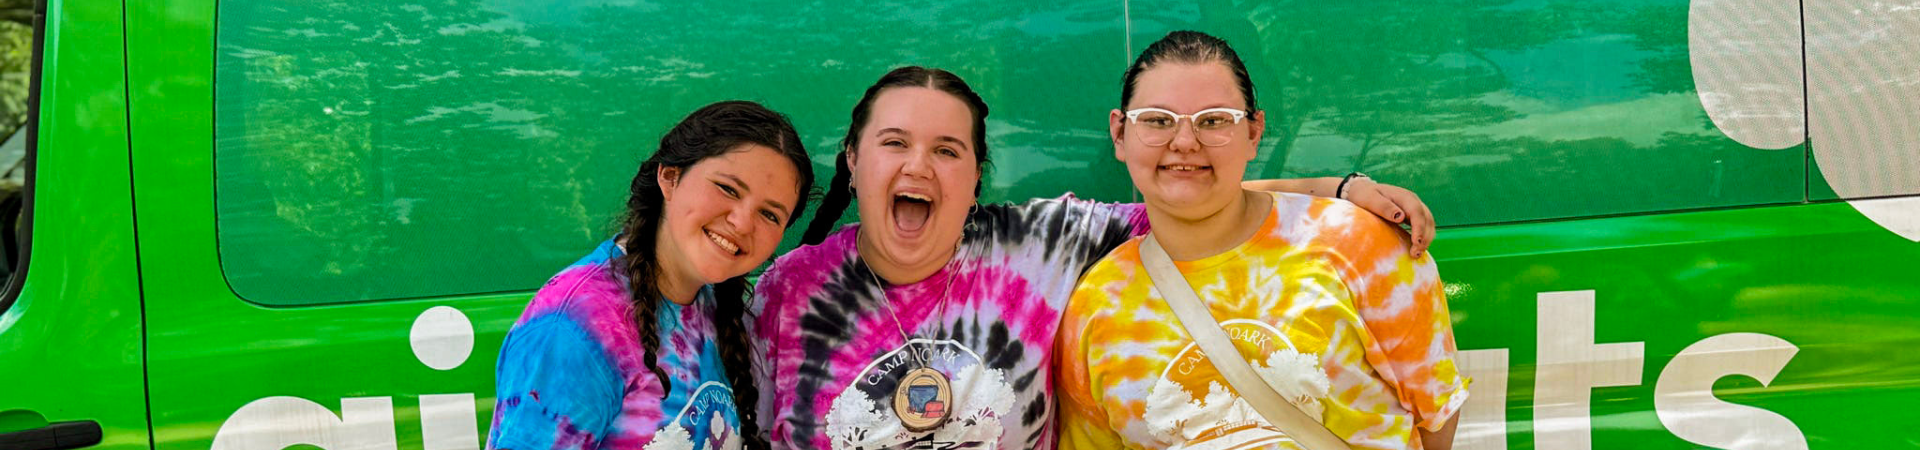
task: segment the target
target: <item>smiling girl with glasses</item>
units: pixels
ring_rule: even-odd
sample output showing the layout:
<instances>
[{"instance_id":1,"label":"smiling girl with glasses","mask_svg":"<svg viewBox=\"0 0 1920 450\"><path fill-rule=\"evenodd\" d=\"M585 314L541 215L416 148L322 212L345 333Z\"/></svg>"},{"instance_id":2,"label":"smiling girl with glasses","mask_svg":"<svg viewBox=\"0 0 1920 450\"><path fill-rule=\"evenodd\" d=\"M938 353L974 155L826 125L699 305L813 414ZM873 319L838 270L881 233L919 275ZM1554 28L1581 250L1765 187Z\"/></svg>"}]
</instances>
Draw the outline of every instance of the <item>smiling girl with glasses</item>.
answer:
<instances>
[{"instance_id":1,"label":"smiling girl with glasses","mask_svg":"<svg viewBox=\"0 0 1920 450\"><path fill-rule=\"evenodd\" d=\"M1147 229L1141 205L1109 204L1068 197L983 205L976 201L989 153L986 128L987 104L957 75L938 69L903 67L881 77L856 104L828 194L801 247L777 259L758 281L753 326L764 355L758 384L767 389L759 410L775 447L811 449L896 448L952 448L1051 449L1058 443L1053 425L1052 342L1066 300L1084 268L1116 246ZM1361 194L1374 196L1384 215L1401 212L1394 202L1419 207L1412 194L1388 200L1388 185L1364 185ZM834 229L833 224L855 197L860 223ZM1216 129L1211 115L1202 114L1202 129ZM1172 116L1169 125L1191 121Z\"/></svg>"},{"instance_id":2,"label":"smiling girl with glasses","mask_svg":"<svg viewBox=\"0 0 1920 450\"><path fill-rule=\"evenodd\" d=\"M1257 107L1250 75L1226 42L1200 32L1173 32L1144 50L1125 76L1121 107L1108 115L1114 150L1144 199L1152 234L1131 238L1087 270L1058 327L1055 373L1061 400L1062 447L1070 449L1255 448L1305 448L1308 436L1331 433L1328 442L1344 441L1356 449L1449 449L1469 382L1458 370L1449 313L1434 260L1408 251L1408 235L1347 201L1244 189L1241 182L1264 131L1264 114ZM1260 404L1248 389L1269 391L1304 415L1307 423L1286 422L1281 405ZM1219 334L1228 355L1201 352L1199 337ZM1212 358L1242 359L1257 377L1229 378L1237 362ZM1174 303L1196 302L1200 314L1176 313ZM1170 265L1147 265L1162 247ZM1172 295L1190 287L1196 300Z\"/></svg>"}]
</instances>

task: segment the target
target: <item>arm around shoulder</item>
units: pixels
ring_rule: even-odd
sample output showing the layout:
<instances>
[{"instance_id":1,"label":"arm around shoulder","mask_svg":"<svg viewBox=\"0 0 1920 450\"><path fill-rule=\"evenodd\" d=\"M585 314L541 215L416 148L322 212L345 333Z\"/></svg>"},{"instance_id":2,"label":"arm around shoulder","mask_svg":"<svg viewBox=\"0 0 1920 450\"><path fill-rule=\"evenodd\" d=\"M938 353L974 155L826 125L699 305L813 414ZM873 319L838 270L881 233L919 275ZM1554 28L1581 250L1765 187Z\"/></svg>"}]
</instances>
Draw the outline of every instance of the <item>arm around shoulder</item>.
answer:
<instances>
[{"instance_id":1,"label":"arm around shoulder","mask_svg":"<svg viewBox=\"0 0 1920 450\"><path fill-rule=\"evenodd\" d=\"M1450 312L1440 274L1430 254L1415 258L1404 246L1406 236L1387 224L1373 220L1352 220L1351 229L1330 241L1338 251L1342 271L1361 319L1376 345L1369 348L1369 352L1380 352L1368 358L1379 362L1374 368L1395 390L1403 407L1413 412L1422 438L1442 439L1449 442L1459 409L1464 403L1470 381L1459 369Z\"/></svg>"},{"instance_id":2,"label":"arm around shoulder","mask_svg":"<svg viewBox=\"0 0 1920 450\"><path fill-rule=\"evenodd\" d=\"M1370 178L1358 177L1348 181L1342 190L1343 177L1321 177L1315 178L1253 180L1243 181L1242 187L1249 190L1292 193L1327 198L1337 198L1349 201L1390 223L1406 226L1411 237L1409 248L1415 257L1423 255L1435 235L1435 225L1431 211L1420 197L1410 190L1392 185L1374 182Z\"/></svg>"}]
</instances>

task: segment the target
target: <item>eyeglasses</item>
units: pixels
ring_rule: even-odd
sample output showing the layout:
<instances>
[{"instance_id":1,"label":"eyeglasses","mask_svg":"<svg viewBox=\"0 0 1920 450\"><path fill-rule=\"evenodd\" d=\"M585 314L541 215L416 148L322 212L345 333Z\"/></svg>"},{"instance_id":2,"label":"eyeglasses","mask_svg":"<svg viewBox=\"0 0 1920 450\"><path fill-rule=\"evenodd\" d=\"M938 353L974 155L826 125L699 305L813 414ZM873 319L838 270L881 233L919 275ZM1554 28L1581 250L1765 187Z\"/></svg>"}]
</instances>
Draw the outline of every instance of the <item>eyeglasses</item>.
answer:
<instances>
[{"instance_id":1,"label":"eyeglasses","mask_svg":"<svg viewBox=\"0 0 1920 450\"><path fill-rule=\"evenodd\" d=\"M1193 125L1196 138L1201 144L1208 146L1222 146L1230 142L1233 136L1231 125L1238 124L1248 115L1247 111L1229 108L1215 108L1203 110L1190 115L1181 115L1168 110L1157 108L1141 108L1124 112L1130 124L1139 125L1131 128L1144 145L1153 146L1167 145L1177 133L1179 121L1184 118Z\"/></svg>"}]
</instances>

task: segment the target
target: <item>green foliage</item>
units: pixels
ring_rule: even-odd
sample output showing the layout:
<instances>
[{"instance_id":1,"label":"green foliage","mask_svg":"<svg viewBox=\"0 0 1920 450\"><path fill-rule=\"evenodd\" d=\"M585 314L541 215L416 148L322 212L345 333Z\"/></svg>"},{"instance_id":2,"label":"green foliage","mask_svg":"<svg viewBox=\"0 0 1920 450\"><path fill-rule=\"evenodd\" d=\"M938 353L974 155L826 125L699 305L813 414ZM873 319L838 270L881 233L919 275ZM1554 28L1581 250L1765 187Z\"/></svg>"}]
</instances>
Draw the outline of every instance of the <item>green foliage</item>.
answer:
<instances>
[{"instance_id":1,"label":"green foliage","mask_svg":"<svg viewBox=\"0 0 1920 450\"><path fill-rule=\"evenodd\" d=\"M28 111L28 87L30 78L32 41L32 27L13 22L0 21L0 136L8 136L24 125Z\"/></svg>"}]
</instances>

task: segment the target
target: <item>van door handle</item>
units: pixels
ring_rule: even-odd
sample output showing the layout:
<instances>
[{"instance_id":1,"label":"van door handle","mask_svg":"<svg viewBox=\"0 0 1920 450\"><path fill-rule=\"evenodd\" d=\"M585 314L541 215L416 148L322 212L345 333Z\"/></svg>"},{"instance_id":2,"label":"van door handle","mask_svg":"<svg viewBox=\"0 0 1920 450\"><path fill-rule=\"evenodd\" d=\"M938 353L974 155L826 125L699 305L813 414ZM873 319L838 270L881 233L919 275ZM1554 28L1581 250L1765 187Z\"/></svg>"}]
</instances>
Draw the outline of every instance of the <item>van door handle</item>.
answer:
<instances>
[{"instance_id":1,"label":"van door handle","mask_svg":"<svg viewBox=\"0 0 1920 450\"><path fill-rule=\"evenodd\" d=\"M101 427L96 421L89 420L52 423L43 427L0 434L0 449L11 450L53 450L74 449L96 445L102 442L103 436Z\"/></svg>"}]
</instances>

